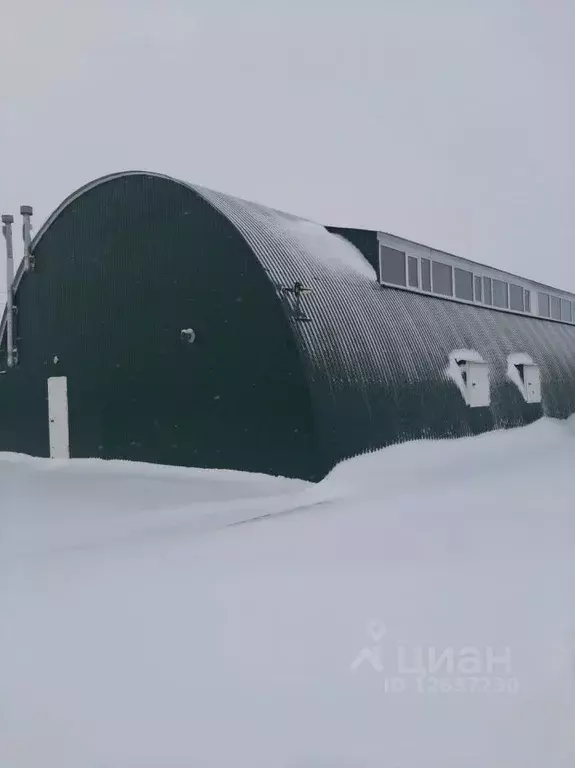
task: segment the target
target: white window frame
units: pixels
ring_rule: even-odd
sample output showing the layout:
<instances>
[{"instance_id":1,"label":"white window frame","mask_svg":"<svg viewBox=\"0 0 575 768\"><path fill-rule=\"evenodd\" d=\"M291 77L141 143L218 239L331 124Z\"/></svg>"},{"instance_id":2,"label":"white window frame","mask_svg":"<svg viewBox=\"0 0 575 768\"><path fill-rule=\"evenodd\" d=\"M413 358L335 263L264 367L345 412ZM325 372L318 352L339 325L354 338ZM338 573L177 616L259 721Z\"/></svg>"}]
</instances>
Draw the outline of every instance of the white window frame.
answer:
<instances>
[{"instance_id":1,"label":"white window frame","mask_svg":"<svg viewBox=\"0 0 575 768\"><path fill-rule=\"evenodd\" d=\"M496 269L486 266L391 235L378 232L379 281L381 285L434 297L449 301L492 309L492 310L557 322L569 325L575 325L575 305L574 296ZM386 246L405 253L405 286L381 280L382 270L382 259L381 246ZM544 317L539 314L539 305L538 296L540 292L549 295L551 315L551 297L572 302L571 321ZM454 271L455 267L471 272L473 279L473 300L462 299L455 295L455 286ZM435 291L433 275L433 265L435 261L451 268L452 295L446 295ZM493 304L493 279L506 283L507 307L498 307ZM510 308L510 283L522 288L524 292L523 303L524 307L523 311ZM417 258L419 287L415 288L409 285L409 257ZM430 275L431 291L422 290L422 258L428 259L430 263ZM486 304L484 279L489 279L491 283L492 303ZM481 278L481 301L475 300L475 278ZM525 309L525 291L529 291L530 309Z\"/></svg>"},{"instance_id":2,"label":"white window frame","mask_svg":"<svg viewBox=\"0 0 575 768\"><path fill-rule=\"evenodd\" d=\"M421 287L421 263L420 258L414 256L406 253L406 283L407 287L413 290L419 290ZM418 285L415 289L410 285L409 276L409 259L413 257L416 261L417 275Z\"/></svg>"}]
</instances>

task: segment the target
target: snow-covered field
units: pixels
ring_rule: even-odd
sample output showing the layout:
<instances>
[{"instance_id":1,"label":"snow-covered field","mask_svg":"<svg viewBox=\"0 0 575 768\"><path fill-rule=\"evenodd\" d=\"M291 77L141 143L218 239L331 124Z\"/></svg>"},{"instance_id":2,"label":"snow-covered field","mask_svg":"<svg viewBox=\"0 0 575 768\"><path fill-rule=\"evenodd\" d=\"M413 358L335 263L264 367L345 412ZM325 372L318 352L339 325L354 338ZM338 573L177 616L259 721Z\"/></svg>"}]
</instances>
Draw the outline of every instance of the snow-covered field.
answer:
<instances>
[{"instance_id":1,"label":"snow-covered field","mask_svg":"<svg viewBox=\"0 0 575 768\"><path fill-rule=\"evenodd\" d=\"M199 766L314 768L572 768L575 763L574 647L575 643L575 421L543 421L523 429L451 442L412 443L345 462L319 485L233 473L87 461L61 463L0 454L0 767L11 768L176 768Z\"/></svg>"}]
</instances>

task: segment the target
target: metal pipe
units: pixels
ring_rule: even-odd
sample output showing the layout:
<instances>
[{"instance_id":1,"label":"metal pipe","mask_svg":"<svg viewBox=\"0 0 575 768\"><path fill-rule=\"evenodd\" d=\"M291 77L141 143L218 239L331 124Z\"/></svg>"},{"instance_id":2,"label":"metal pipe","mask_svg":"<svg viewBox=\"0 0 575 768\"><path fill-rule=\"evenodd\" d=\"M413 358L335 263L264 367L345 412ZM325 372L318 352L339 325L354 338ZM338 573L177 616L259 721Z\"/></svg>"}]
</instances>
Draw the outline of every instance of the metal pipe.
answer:
<instances>
[{"instance_id":1,"label":"metal pipe","mask_svg":"<svg viewBox=\"0 0 575 768\"><path fill-rule=\"evenodd\" d=\"M33 265L31 257L31 232L32 228L31 221L31 217L33 213L33 207L24 205L20 207L20 212L23 218L23 225L22 232L24 244L24 270L28 272Z\"/></svg>"},{"instance_id":2,"label":"metal pipe","mask_svg":"<svg viewBox=\"0 0 575 768\"><path fill-rule=\"evenodd\" d=\"M3 226L2 230L6 243L6 252L7 256L6 269L6 290L7 294L6 307L6 331L7 363L8 367L13 367L14 361L13 326L13 292L14 270L13 245L12 236L12 225L15 218L9 214L4 214L1 218Z\"/></svg>"}]
</instances>

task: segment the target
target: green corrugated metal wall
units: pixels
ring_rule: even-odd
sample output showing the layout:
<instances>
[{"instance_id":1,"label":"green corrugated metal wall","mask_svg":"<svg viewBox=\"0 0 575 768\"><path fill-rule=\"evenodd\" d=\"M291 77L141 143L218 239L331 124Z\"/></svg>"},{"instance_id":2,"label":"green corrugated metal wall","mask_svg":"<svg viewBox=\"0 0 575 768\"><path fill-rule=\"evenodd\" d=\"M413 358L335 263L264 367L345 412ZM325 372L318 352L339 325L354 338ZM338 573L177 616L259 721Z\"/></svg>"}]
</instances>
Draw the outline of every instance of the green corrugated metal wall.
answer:
<instances>
[{"instance_id":1,"label":"green corrugated metal wall","mask_svg":"<svg viewBox=\"0 0 575 768\"><path fill-rule=\"evenodd\" d=\"M37 269L25 276L17 293L19 366L0 375L0 450L13 450L48 456L47 377L68 376L71 453L75 457L125 458L171 464L222 467L317 478L326 469L319 464L308 389L302 373L296 345L272 284L235 228L192 190L157 178L130 176L97 186L80 197L50 226L35 250ZM191 345L181 338L181 329L193 328L197 340Z\"/></svg>"},{"instance_id":2,"label":"green corrugated metal wall","mask_svg":"<svg viewBox=\"0 0 575 768\"><path fill-rule=\"evenodd\" d=\"M65 200L33 242L37 271L25 274L16 293L19 367L0 373L0 450L48 455L48 418L46 383L49 376L67 376L72 455L251 470L317 479L343 458L409 439L453 437L526 424L544 415L562 417L575 411L575 326L381 286L377 278L377 232L332 229L226 195L153 174L130 172L97 180ZM491 401L489 407L469 409L446 370L451 351L464 348L478 352L489 366ZM507 375L508 354L528 353L541 370L543 402L529 405ZM309 322L299 322L293 295L283 291L298 281L312 289L301 303ZM181 340L180 331L192 327L198 336L193 346Z\"/></svg>"}]
</instances>

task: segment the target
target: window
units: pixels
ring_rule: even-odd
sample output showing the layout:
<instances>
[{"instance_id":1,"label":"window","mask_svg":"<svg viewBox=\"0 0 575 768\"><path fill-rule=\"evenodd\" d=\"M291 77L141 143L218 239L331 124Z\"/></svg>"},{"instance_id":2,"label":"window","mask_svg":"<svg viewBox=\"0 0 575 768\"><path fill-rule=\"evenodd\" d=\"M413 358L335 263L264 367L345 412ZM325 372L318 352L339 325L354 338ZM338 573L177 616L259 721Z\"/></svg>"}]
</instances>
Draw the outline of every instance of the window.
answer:
<instances>
[{"instance_id":1,"label":"window","mask_svg":"<svg viewBox=\"0 0 575 768\"><path fill-rule=\"evenodd\" d=\"M538 298L539 316L549 318L550 316L550 298L548 294L544 293L538 293Z\"/></svg>"},{"instance_id":2,"label":"window","mask_svg":"<svg viewBox=\"0 0 575 768\"><path fill-rule=\"evenodd\" d=\"M430 260L426 258L421 258L421 268L422 290L429 292L431 292L431 264Z\"/></svg>"},{"instance_id":3,"label":"window","mask_svg":"<svg viewBox=\"0 0 575 768\"><path fill-rule=\"evenodd\" d=\"M504 308L508 308L508 285L506 282L495 279L493 279L493 305L497 307Z\"/></svg>"},{"instance_id":4,"label":"window","mask_svg":"<svg viewBox=\"0 0 575 768\"><path fill-rule=\"evenodd\" d=\"M433 292L443 295L452 296L453 294L453 279L451 266L439 262L433 261L432 264L433 286Z\"/></svg>"},{"instance_id":5,"label":"window","mask_svg":"<svg viewBox=\"0 0 575 768\"><path fill-rule=\"evenodd\" d=\"M474 281L474 292L475 296L474 297L476 302L482 302L482 278L479 276L475 276Z\"/></svg>"},{"instance_id":6,"label":"window","mask_svg":"<svg viewBox=\"0 0 575 768\"><path fill-rule=\"evenodd\" d=\"M513 284L509 284L509 305L510 309L523 312L524 310L524 292L522 287Z\"/></svg>"},{"instance_id":7,"label":"window","mask_svg":"<svg viewBox=\"0 0 575 768\"><path fill-rule=\"evenodd\" d=\"M419 288L418 260L416 257L408 256L408 283L410 287Z\"/></svg>"},{"instance_id":8,"label":"window","mask_svg":"<svg viewBox=\"0 0 575 768\"><path fill-rule=\"evenodd\" d=\"M454 268L455 296L464 300L473 301L473 275L470 271Z\"/></svg>"},{"instance_id":9,"label":"window","mask_svg":"<svg viewBox=\"0 0 575 768\"><path fill-rule=\"evenodd\" d=\"M405 253L386 246L380 246L380 261L381 281L400 286L406 286L406 257Z\"/></svg>"},{"instance_id":10,"label":"window","mask_svg":"<svg viewBox=\"0 0 575 768\"><path fill-rule=\"evenodd\" d=\"M417 255L416 246L406 244L404 251L379 243L380 283L451 298L464 302L480 304L520 313L536 314L541 317L575 325L575 303L572 296L558 289L559 296L545 291L545 286L541 286L542 291L536 291L536 285L528 290L529 281L509 275L509 280L505 279L506 273L487 267L477 269L488 274L499 274L499 278L490 277L475 273L473 266L461 259L429 249L421 250L427 257ZM522 280L523 285L509 281L514 279Z\"/></svg>"}]
</instances>

